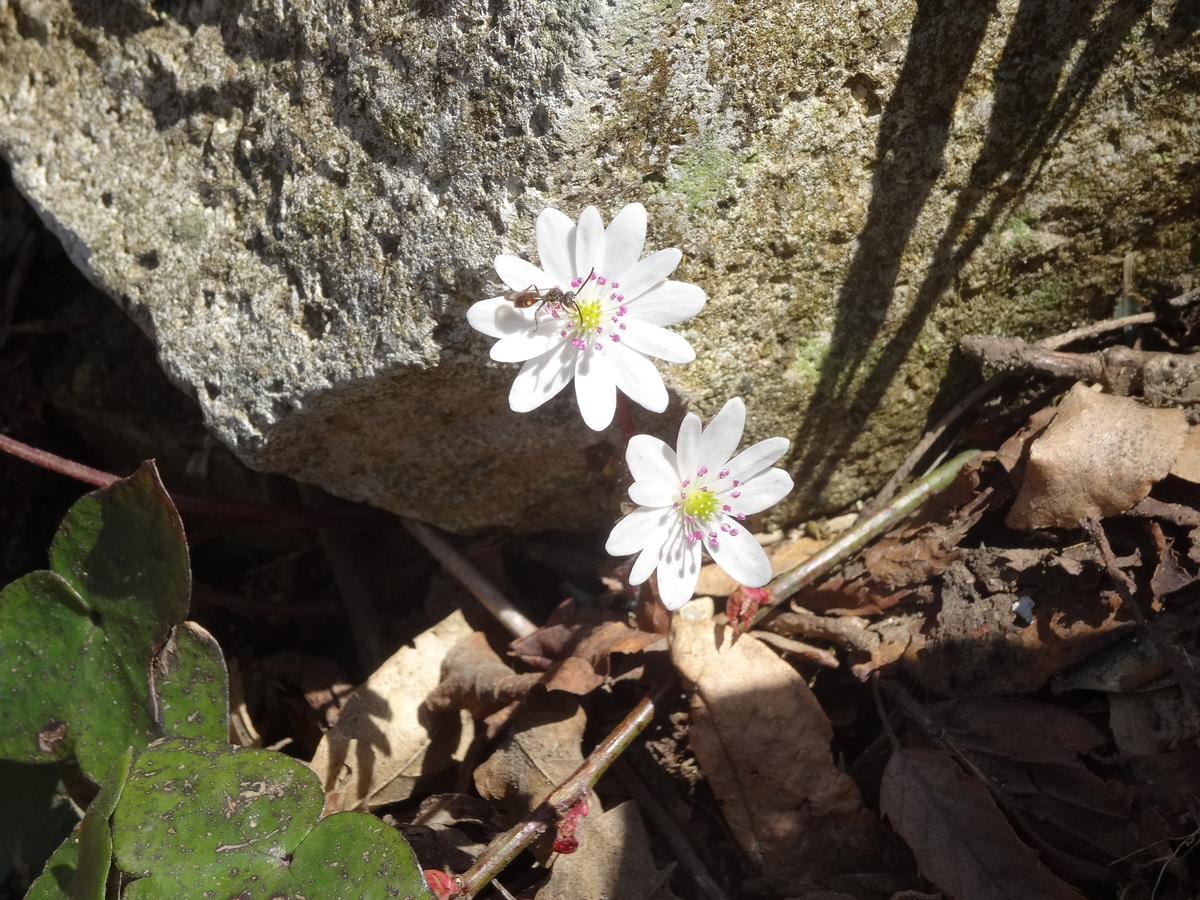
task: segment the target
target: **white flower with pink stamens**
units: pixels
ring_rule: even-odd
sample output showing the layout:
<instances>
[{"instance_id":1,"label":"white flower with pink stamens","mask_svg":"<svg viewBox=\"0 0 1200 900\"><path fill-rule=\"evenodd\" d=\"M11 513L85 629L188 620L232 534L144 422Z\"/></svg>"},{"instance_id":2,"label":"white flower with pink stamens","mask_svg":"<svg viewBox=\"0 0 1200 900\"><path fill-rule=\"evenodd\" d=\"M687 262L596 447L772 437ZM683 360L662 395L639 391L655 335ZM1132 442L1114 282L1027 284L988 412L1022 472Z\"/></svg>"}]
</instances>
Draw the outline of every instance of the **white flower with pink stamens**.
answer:
<instances>
[{"instance_id":1,"label":"white flower with pink stamens","mask_svg":"<svg viewBox=\"0 0 1200 900\"><path fill-rule=\"evenodd\" d=\"M536 232L541 267L509 254L495 258L495 271L511 292L474 303L468 311L468 322L477 330L499 339L490 350L492 360L523 363L509 393L510 408L524 413L543 405L574 379L577 402L586 425L600 431L612 423L618 389L638 404L656 413L667 409L667 390L650 357L685 364L696 357L687 341L667 328L697 314L707 301L702 288L668 279L683 257L680 250L671 247L641 258L646 232L646 209L636 202L621 210L606 229L596 207L585 208L577 225L557 209L546 209L537 217ZM513 304L515 296L522 295L523 308ZM531 289L542 299L532 303ZM562 293L546 295L555 287Z\"/></svg>"},{"instance_id":2,"label":"white flower with pink stamens","mask_svg":"<svg viewBox=\"0 0 1200 900\"><path fill-rule=\"evenodd\" d=\"M705 428L697 415L688 413L680 427L676 450L652 435L635 435L629 442L626 459L634 480L628 496L640 506L616 524L606 543L606 551L615 556L638 555L629 575L630 584L641 584L656 570L660 598L668 609L677 610L693 596L704 551L735 580L748 587L763 587L771 578L771 567L764 551L742 523L747 516L761 511L784 499L794 484L788 472L771 466L788 450L789 441L781 436L764 440L733 456L744 430L746 407L740 398L731 398Z\"/></svg>"}]
</instances>

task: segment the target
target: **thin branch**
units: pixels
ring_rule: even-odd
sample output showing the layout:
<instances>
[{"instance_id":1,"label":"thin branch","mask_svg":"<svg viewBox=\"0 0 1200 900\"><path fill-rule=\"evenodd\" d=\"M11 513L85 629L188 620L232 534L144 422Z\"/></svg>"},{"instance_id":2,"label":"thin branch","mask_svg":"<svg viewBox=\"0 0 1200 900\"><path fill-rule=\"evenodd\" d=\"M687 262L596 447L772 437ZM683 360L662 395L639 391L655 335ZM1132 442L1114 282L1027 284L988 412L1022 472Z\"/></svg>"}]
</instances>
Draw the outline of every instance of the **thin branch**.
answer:
<instances>
[{"instance_id":1,"label":"thin branch","mask_svg":"<svg viewBox=\"0 0 1200 900\"><path fill-rule=\"evenodd\" d=\"M729 900L728 896L716 881L689 841L685 832L663 806L627 760L623 760L613 774L618 775L622 787L630 792L637 804L639 809L652 823L669 848L672 857L697 887L699 895L709 900Z\"/></svg>"},{"instance_id":2,"label":"thin branch","mask_svg":"<svg viewBox=\"0 0 1200 900\"><path fill-rule=\"evenodd\" d=\"M463 555L442 535L428 524L406 517L401 517L402 524L425 548L433 556L515 637L524 637L536 631L536 626Z\"/></svg>"},{"instance_id":3,"label":"thin branch","mask_svg":"<svg viewBox=\"0 0 1200 900\"><path fill-rule=\"evenodd\" d=\"M750 624L756 624L775 606L860 549L877 536L907 517L929 497L950 485L962 467L983 456L979 450L968 450L945 462L899 497L869 517L859 520L850 530L792 569L776 578L766 588L767 598L752 618Z\"/></svg>"},{"instance_id":4,"label":"thin branch","mask_svg":"<svg viewBox=\"0 0 1200 900\"><path fill-rule=\"evenodd\" d=\"M1005 371L997 373L972 390L945 414L939 420L912 449L888 481L864 507L864 513L868 515L893 496L925 455L958 419L1011 377L1012 372ZM1047 350L1057 350L1074 342L1097 337L1109 332L1137 325L1153 324L1157 314L1150 312L1096 322L1034 342L1034 346Z\"/></svg>"},{"instance_id":5,"label":"thin branch","mask_svg":"<svg viewBox=\"0 0 1200 900\"><path fill-rule=\"evenodd\" d=\"M673 675L662 682L638 704L602 743L598 745L576 771L531 812L528 818L491 842L468 871L455 880L460 887L454 898L472 898L505 868L518 854L529 846L565 813L586 798L601 776L652 720L656 711L655 707L669 691L677 687Z\"/></svg>"}]
</instances>

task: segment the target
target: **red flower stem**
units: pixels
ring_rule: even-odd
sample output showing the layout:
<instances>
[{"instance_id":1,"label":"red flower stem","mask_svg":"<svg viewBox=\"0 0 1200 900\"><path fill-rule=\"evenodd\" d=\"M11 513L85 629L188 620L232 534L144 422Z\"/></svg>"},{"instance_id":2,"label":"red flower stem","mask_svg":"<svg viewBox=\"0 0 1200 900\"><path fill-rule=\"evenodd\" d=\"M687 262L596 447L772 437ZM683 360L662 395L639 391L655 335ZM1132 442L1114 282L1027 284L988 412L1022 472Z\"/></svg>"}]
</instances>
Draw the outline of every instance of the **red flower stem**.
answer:
<instances>
[{"instance_id":1,"label":"red flower stem","mask_svg":"<svg viewBox=\"0 0 1200 900\"><path fill-rule=\"evenodd\" d=\"M756 624L778 604L845 559L916 510L927 498L949 486L953 481L962 467L979 458L983 452L969 449L944 463L905 492L868 517L856 523L850 530L792 569L773 580L768 586L769 598L752 618L749 625Z\"/></svg>"},{"instance_id":2,"label":"red flower stem","mask_svg":"<svg viewBox=\"0 0 1200 900\"><path fill-rule=\"evenodd\" d=\"M319 511L267 504L240 503L183 495L170 491L171 499L179 511L196 515L208 515L221 518L271 522L283 526L306 528L349 527L363 527L386 520L386 514L370 510L355 509ZM92 468L31 446L4 434L0 434L0 451L57 473L97 487L106 488L118 480L120 476Z\"/></svg>"},{"instance_id":3,"label":"red flower stem","mask_svg":"<svg viewBox=\"0 0 1200 900\"><path fill-rule=\"evenodd\" d=\"M6 435L0 434L0 450L46 469L98 487L107 487L118 480L118 476L82 465L37 448L32 447Z\"/></svg>"},{"instance_id":4,"label":"red flower stem","mask_svg":"<svg viewBox=\"0 0 1200 900\"><path fill-rule=\"evenodd\" d=\"M461 886L456 898L472 898L504 869L520 852L528 847L562 815L586 797L606 770L652 720L656 710L655 706L676 684L673 675L656 686L594 750L574 773L533 810L527 819L492 841L479 856L473 866L458 879Z\"/></svg>"}]
</instances>

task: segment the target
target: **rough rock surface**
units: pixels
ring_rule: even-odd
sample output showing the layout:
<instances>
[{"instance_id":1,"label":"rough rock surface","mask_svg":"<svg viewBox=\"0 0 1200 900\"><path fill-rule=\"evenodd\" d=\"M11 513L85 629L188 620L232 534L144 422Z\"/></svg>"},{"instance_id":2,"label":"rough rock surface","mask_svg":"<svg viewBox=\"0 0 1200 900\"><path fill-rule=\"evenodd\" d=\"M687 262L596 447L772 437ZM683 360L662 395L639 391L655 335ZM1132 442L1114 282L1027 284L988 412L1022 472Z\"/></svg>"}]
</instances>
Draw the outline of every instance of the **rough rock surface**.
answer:
<instances>
[{"instance_id":1,"label":"rough rock surface","mask_svg":"<svg viewBox=\"0 0 1200 900\"><path fill-rule=\"evenodd\" d=\"M166 372L196 397L212 430L248 462L456 529L592 526L615 517L620 496L620 435L584 429L568 392L529 416L510 413L504 400L516 367L491 363L462 315L471 301L496 292L489 264L496 252L531 253L534 216L548 204L574 215L594 202L608 219L623 203L641 199L650 210L650 247L679 246L686 256L677 277L705 287L710 305L681 329L700 353L694 365L663 367L674 401L665 416L637 415L638 427L671 436L685 407L710 416L733 393L747 398L752 436L789 435L798 490L775 516L789 519L847 502L883 479L955 384L942 381L956 337L967 330L1036 335L1111 313L1126 252L1137 251L1143 294L1196 267L1200 56L1192 3L1011 0L982 3L815 0L677 3L624 0L497 4L454 0L0 0L0 153L75 260L154 337Z\"/></svg>"}]
</instances>

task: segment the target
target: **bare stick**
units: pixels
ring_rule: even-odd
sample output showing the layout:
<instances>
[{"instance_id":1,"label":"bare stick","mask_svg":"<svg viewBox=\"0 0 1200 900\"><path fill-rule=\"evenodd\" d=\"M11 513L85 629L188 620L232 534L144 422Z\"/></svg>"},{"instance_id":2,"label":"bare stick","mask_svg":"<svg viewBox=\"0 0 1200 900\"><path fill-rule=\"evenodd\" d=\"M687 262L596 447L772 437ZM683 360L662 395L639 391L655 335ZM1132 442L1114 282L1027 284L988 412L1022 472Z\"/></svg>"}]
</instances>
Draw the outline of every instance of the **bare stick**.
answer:
<instances>
[{"instance_id":1,"label":"bare stick","mask_svg":"<svg viewBox=\"0 0 1200 900\"><path fill-rule=\"evenodd\" d=\"M463 555L443 536L428 524L406 517L401 517L401 522L410 533L515 637L525 637L536 630L536 626Z\"/></svg>"},{"instance_id":2,"label":"bare stick","mask_svg":"<svg viewBox=\"0 0 1200 900\"><path fill-rule=\"evenodd\" d=\"M908 516L926 499L951 484L962 467L982 456L982 451L971 450L961 453L940 466L899 497L872 515L856 523L850 530L803 562L775 579L767 586L768 598L751 619L751 624L757 623L776 605L861 548L874 538Z\"/></svg>"},{"instance_id":3,"label":"bare stick","mask_svg":"<svg viewBox=\"0 0 1200 900\"><path fill-rule=\"evenodd\" d=\"M614 772L620 779L620 784L631 793L641 811L653 824L669 848L672 857L689 876L702 896L708 900L729 900L728 896L715 880L689 841L686 834L663 806L627 760L622 760L620 766Z\"/></svg>"},{"instance_id":4,"label":"bare stick","mask_svg":"<svg viewBox=\"0 0 1200 900\"><path fill-rule=\"evenodd\" d=\"M592 751L580 767L523 821L491 842L468 871L456 879L459 889L454 898L469 898L474 896L506 867L521 852L565 813L586 798L600 777L651 721L655 713L655 706L676 684L673 676L662 682L634 708L608 737Z\"/></svg>"}]
</instances>

